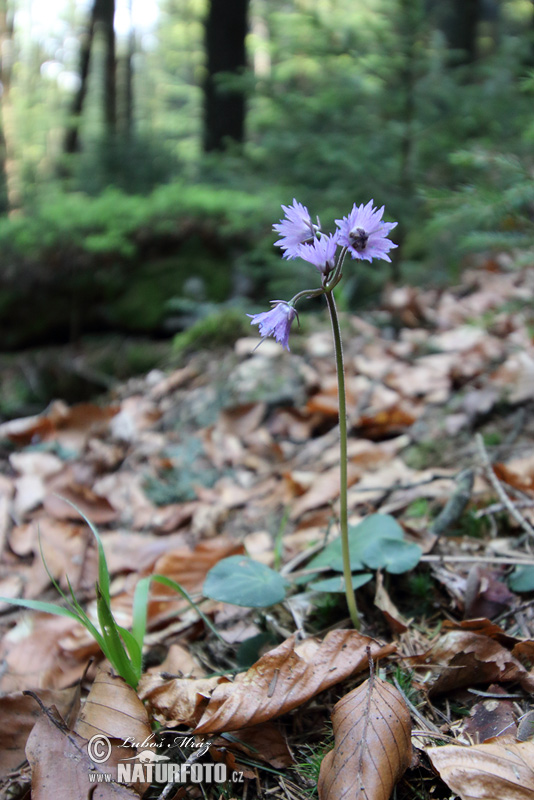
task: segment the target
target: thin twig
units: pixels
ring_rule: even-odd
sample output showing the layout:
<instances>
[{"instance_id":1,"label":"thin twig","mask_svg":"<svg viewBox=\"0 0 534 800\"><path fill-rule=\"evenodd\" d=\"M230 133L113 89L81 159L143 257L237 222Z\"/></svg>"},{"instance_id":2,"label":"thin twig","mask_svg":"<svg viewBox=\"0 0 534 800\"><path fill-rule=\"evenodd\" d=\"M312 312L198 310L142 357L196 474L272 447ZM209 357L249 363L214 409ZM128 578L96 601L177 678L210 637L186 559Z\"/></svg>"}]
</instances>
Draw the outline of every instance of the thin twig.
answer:
<instances>
[{"instance_id":1,"label":"thin twig","mask_svg":"<svg viewBox=\"0 0 534 800\"><path fill-rule=\"evenodd\" d=\"M499 513L506 509L505 503L495 503L475 512L474 516L478 519L495 514ZM523 500L518 500L513 503L516 508L534 508L534 500L530 499L525 499Z\"/></svg>"},{"instance_id":2,"label":"thin twig","mask_svg":"<svg viewBox=\"0 0 534 800\"><path fill-rule=\"evenodd\" d=\"M444 474L436 473L428 478L415 482L401 484L403 483L395 483L388 486L379 486L351 487L351 493L361 492L362 493L374 491L394 493L394 492L414 489L441 480L445 480L454 481L456 476L453 474Z\"/></svg>"},{"instance_id":3,"label":"thin twig","mask_svg":"<svg viewBox=\"0 0 534 800\"><path fill-rule=\"evenodd\" d=\"M475 440L484 469L487 478L497 493L501 501L512 516L528 535L534 539L534 529L518 510L506 493L501 483L495 474L481 434L476 434Z\"/></svg>"},{"instance_id":4,"label":"thin twig","mask_svg":"<svg viewBox=\"0 0 534 800\"><path fill-rule=\"evenodd\" d=\"M515 557L482 556L448 555L423 555L420 560L423 562L446 563L485 563L501 565L534 565L534 557L523 556L519 554Z\"/></svg>"},{"instance_id":5,"label":"thin twig","mask_svg":"<svg viewBox=\"0 0 534 800\"><path fill-rule=\"evenodd\" d=\"M412 713L429 732L442 735L438 727L424 717L409 699L399 683L396 677L393 677L394 684L402 696L406 704Z\"/></svg>"},{"instance_id":6,"label":"thin twig","mask_svg":"<svg viewBox=\"0 0 534 800\"><path fill-rule=\"evenodd\" d=\"M516 606L508 611L506 611L494 618L494 622L501 622L508 618L513 616L519 611L523 611L529 608L534 604L534 600L531 600Z\"/></svg>"}]
</instances>

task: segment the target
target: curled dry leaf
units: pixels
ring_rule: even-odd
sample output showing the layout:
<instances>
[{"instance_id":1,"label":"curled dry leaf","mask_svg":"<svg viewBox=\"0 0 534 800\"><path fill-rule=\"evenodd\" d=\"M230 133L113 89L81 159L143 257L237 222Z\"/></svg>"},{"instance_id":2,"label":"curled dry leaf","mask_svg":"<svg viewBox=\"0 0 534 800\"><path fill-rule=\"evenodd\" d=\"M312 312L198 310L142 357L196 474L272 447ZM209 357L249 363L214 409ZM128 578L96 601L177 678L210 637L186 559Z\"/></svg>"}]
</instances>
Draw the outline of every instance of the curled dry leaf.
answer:
<instances>
[{"instance_id":1,"label":"curled dry leaf","mask_svg":"<svg viewBox=\"0 0 534 800\"><path fill-rule=\"evenodd\" d=\"M341 800L346 797L355 800L389 800L393 788L411 762L411 726L410 713L402 696L395 687L373 676L341 699L334 708L332 717L335 740L335 747L323 760L319 776L318 789L320 800Z\"/></svg>"},{"instance_id":2,"label":"curled dry leaf","mask_svg":"<svg viewBox=\"0 0 534 800\"><path fill-rule=\"evenodd\" d=\"M195 726L208 702L211 693L220 682L228 679L218 676L206 678L174 678L166 681L159 675L151 675L146 673L141 679L138 689L139 695L143 700L147 701L147 705L155 719L162 723L172 725L185 725L189 727Z\"/></svg>"},{"instance_id":3,"label":"curled dry leaf","mask_svg":"<svg viewBox=\"0 0 534 800\"><path fill-rule=\"evenodd\" d=\"M499 739L475 746L467 747L448 745L441 747L430 747L426 751L433 765L444 782L463 800L531 800L534 796L534 741L519 742L514 738L500 737Z\"/></svg>"},{"instance_id":4,"label":"curled dry leaf","mask_svg":"<svg viewBox=\"0 0 534 800\"><path fill-rule=\"evenodd\" d=\"M329 633L322 642L316 639L307 639L296 647L294 635L260 658L247 672L239 674L233 682L220 683L214 690L209 703L194 733L212 733L237 729L259 724L285 713L307 701L316 694L343 680L355 672L363 669L368 665L367 647L373 658L383 657L395 651L395 645L383 645L355 631L337 630Z\"/></svg>"},{"instance_id":5,"label":"curled dry leaf","mask_svg":"<svg viewBox=\"0 0 534 800\"><path fill-rule=\"evenodd\" d=\"M142 742L152 734L147 712L141 701L133 689L119 676L115 676L102 669L98 673L82 710L75 725L75 732L88 739L97 734L104 734L112 738L127 740L128 736L136 742Z\"/></svg>"},{"instance_id":6,"label":"curled dry leaf","mask_svg":"<svg viewBox=\"0 0 534 800\"><path fill-rule=\"evenodd\" d=\"M530 691L534 688L534 678L511 653L494 639L467 631L458 630L450 632L439 638L429 651L419 658L422 663L443 665L443 669L439 671L433 670L429 678L431 682L430 695L436 695L456 689L494 681L501 682L518 681L525 690Z\"/></svg>"}]
</instances>

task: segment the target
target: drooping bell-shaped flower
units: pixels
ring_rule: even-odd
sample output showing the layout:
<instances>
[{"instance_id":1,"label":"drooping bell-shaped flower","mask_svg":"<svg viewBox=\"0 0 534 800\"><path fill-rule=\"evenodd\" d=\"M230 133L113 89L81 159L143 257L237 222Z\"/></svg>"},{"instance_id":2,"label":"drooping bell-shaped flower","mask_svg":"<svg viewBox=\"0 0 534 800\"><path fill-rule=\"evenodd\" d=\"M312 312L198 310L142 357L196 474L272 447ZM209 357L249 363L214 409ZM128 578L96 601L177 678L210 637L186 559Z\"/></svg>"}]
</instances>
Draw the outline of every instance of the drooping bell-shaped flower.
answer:
<instances>
[{"instance_id":1,"label":"drooping bell-shaped flower","mask_svg":"<svg viewBox=\"0 0 534 800\"><path fill-rule=\"evenodd\" d=\"M313 244L301 244L298 248L298 255L304 260L312 264L324 275L328 275L335 267L335 257L338 244L339 232L326 236L324 235L314 240Z\"/></svg>"},{"instance_id":2,"label":"drooping bell-shaped flower","mask_svg":"<svg viewBox=\"0 0 534 800\"><path fill-rule=\"evenodd\" d=\"M261 337L272 336L289 351L288 341L291 325L297 315L296 308L285 301L271 301L274 307L269 311L253 315L247 314L251 319L251 325L258 324Z\"/></svg>"}]
</instances>

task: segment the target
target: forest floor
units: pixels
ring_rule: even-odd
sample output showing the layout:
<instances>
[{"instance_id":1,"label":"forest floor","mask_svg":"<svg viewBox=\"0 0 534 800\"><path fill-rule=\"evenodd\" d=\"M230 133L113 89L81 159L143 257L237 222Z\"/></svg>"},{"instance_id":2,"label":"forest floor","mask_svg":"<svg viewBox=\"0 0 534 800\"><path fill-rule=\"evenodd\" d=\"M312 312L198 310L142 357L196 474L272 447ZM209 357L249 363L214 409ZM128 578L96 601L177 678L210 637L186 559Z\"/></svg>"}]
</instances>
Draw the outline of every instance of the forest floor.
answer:
<instances>
[{"instance_id":1,"label":"forest floor","mask_svg":"<svg viewBox=\"0 0 534 800\"><path fill-rule=\"evenodd\" d=\"M322 800L345 796L373 800L457 797L473 800L525 800L534 796L534 419L534 269L513 270L493 260L465 273L460 286L439 290L408 287L386 290L382 307L364 317L343 315L349 427L349 508L351 531L363 561L354 565L362 631L352 630L341 591L319 591L322 578L339 582L340 569L327 546L337 535L339 479L336 378L330 330L320 317L315 330L291 337L291 354L271 340L239 339L233 349L193 354L185 365L168 373L156 370L119 386L102 404L53 402L44 413L0 425L0 597L54 602L60 599L50 580L73 592L95 626L99 551L81 512L99 529L111 578L111 608L119 625L131 628L134 589L140 578L159 573L177 582L194 600L193 606L167 587L152 586L148 610L144 671L136 691L114 675L93 638L72 618L0 605L0 798L11 798L223 798L299 800L319 794ZM287 599L268 608L242 606L202 597L206 575L224 558L246 554L285 576ZM150 785L149 759L189 768L187 786L168 779ZM232 783L190 782L195 764L223 765ZM111 741L111 759L100 763L88 744L96 736ZM137 767L127 785L117 782L117 762L126 759ZM387 541L370 556L361 538ZM230 580L222 594L239 590Z\"/></svg>"}]
</instances>

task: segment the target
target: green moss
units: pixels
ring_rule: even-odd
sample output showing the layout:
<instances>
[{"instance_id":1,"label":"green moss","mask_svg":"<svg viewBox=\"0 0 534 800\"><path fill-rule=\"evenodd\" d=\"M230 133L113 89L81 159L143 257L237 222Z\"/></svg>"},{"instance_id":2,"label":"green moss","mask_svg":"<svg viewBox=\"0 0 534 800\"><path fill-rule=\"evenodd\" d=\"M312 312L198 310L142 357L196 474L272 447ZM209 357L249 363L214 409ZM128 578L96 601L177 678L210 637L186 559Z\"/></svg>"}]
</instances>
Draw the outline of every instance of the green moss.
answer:
<instances>
[{"instance_id":1,"label":"green moss","mask_svg":"<svg viewBox=\"0 0 534 800\"><path fill-rule=\"evenodd\" d=\"M235 308L223 308L198 321L189 329L175 336L173 343L173 349L176 354L181 354L193 350L198 350L233 344L237 339L250 333L248 320L244 312Z\"/></svg>"},{"instance_id":2,"label":"green moss","mask_svg":"<svg viewBox=\"0 0 534 800\"><path fill-rule=\"evenodd\" d=\"M443 446L440 442L431 440L415 444L407 449L404 454L404 462L411 468L417 470L422 470L430 467L434 467L441 463L443 452Z\"/></svg>"}]
</instances>

